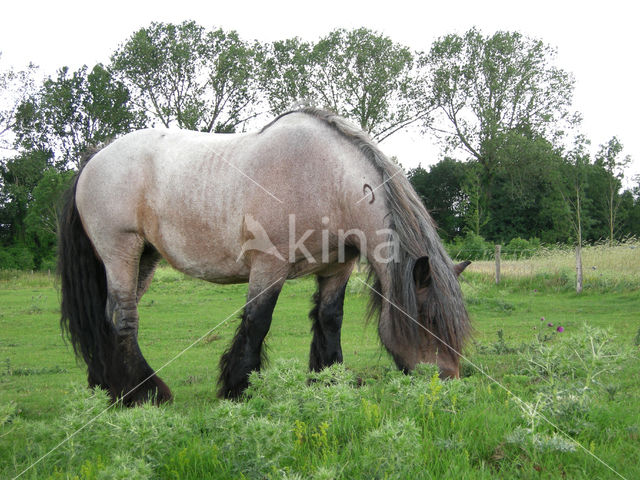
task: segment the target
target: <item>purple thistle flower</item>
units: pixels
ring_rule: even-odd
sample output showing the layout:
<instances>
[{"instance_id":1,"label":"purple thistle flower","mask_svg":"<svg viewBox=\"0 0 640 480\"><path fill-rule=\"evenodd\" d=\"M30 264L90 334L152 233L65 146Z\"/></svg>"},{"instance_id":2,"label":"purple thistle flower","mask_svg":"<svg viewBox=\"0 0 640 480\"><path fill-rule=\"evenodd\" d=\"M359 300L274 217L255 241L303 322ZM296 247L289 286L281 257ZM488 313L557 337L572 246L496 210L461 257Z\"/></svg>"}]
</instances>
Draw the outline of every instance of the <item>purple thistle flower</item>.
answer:
<instances>
[{"instance_id":1,"label":"purple thistle flower","mask_svg":"<svg viewBox=\"0 0 640 480\"><path fill-rule=\"evenodd\" d=\"M553 323L550 322L546 325L549 327L553 327Z\"/></svg>"},{"instance_id":2,"label":"purple thistle flower","mask_svg":"<svg viewBox=\"0 0 640 480\"><path fill-rule=\"evenodd\" d=\"M542 322L546 321L545 320L545 317L541 317L540 320Z\"/></svg>"},{"instance_id":3,"label":"purple thistle flower","mask_svg":"<svg viewBox=\"0 0 640 480\"><path fill-rule=\"evenodd\" d=\"M558 327L557 328L557 332L562 333L564 330L565 329L561 326L560 326Z\"/></svg>"}]
</instances>

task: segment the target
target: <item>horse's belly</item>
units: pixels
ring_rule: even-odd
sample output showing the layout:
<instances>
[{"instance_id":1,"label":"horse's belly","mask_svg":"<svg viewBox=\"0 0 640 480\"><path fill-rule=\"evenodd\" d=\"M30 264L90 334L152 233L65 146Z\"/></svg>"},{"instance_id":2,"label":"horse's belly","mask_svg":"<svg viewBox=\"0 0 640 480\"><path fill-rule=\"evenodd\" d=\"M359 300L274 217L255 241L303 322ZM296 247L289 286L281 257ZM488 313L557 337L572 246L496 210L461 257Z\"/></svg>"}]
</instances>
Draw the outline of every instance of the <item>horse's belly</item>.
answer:
<instances>
[{"instance_id":1,"label":"horse's belly","mask_svg":"<svg viewBox=\"0 0 640 480\"><path fill-rule=\"evenodd\" d=\"M227 239L224 231L217 231L209 229L194 230L187 232L174 228L169 225L160 225L156 234L147 235L149 240L172 266L178 270L188 275L216 283L240 283L247 282L249 277L249 268L242 260L231 244L236 244Z\"/></svg>"},{"instance_id":2,"label":"horse's belly","mask_svg":"<svg viewBox=\"0 0 640 480\"><path fill-rule=\"evenodd\" d=\"M248 282L249 276L249 268L242 263L232 262L225 258L220 258L214 254L203 258L199 258L180 252L173 251L164 256L170 264L178 270L188 275L211 282L220 284L241 283Z\"/></svg>"}]
</instances>

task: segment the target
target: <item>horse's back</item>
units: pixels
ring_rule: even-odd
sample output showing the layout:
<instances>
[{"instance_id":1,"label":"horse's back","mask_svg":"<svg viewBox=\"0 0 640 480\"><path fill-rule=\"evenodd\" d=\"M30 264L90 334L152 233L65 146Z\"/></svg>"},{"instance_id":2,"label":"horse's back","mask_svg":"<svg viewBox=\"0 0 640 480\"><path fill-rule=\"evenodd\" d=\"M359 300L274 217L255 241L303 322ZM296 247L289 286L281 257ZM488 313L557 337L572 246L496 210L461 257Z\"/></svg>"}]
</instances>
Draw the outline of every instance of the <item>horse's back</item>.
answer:
<instances>
[{"instance_id":1,"label":"horse's back","mask_svg":"<svg viewBox=\"0 0 640 480\"><path fill-rule=\"evenodd\" d=\"M363 194L363 184L376 185L380 183L379 175L362 157L355 146L322 122L303 114L292 114L282 118L259 133L235 135L148 129L126 135L99 152L85 167L78 182L77 203L83 221L94 242L106 243L120 232L130 232L151 244L177 268L189 274L215 281L245 281L251 265L237 258L245 241L252 237L245 224L247 214L263 226L277 248L286 255L289 241L290 214L295 214L297 231L312 229L319 231L328 226L320 220L331 215L333 225L347 229L355 227L354 220L363 218L360 210L367 209L368 202L356 203Z\"/></svg>"}]
</instances>

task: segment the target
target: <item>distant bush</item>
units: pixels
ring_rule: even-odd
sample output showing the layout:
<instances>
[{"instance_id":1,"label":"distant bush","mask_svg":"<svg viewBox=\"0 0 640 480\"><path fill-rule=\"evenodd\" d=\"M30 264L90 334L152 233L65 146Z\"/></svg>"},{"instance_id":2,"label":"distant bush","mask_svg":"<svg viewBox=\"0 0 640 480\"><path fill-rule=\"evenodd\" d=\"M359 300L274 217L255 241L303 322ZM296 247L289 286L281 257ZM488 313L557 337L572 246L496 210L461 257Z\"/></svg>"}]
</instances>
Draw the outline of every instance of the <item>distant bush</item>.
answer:
<instances>
[{"instance_id":1,"label":"distant bush","mask_svg":"<svg viewBox=\"0 0 640 480\"><path fill-rule=\"evenodd\" d=\"M463 237L456 237L453 242L445 246L449 254L453 259L462 260L490 260L494 259L495 253L495 243L487 241L480 235L470 232ZM541 241L537 238L533 238L528 240L517 237L512 239L505 245L501 248L502 256L507 259L513 259L530 258L540 251L541 247Z\"/></svg>"},{"instance_id":2,"label":"distant bush","mask_svg":"<svg viewBox=\"0 0 640 480\"><path fill-rule=\"evenodd\" d=\"M519 237L515 237L503 248L502 252L505 256L513 259L528 258L532 257L534 254L538 252L541 246L539 238L533 238L529 240L523 239Z\"/></svg>"},{"instance_id":3,"label":"distant bush","mask_svg":"<svg viewBox=\"0 0 640 480\"><path fill-rule=\"evenodd\" d=\"M26 246L20 245L15 245L10 247L0 247L0 270L32 270L35 266L34 257L31 251Z\"/></svg>"},{"instance_id":4,"label":"distant bush","mask_svg":"<svg viewBox=\"0 0 640 480\"><path fill-rule=\"evenodd\" d=\"M44 258L41 260L39 270L43 272L55 272L57 267L57 258L54 256L51 256Z\"/></svg>"},{"instance_id":5,"label":"distant bush","mask_svg":"<svg viewBox=\"0 0 640 480\"><path fill-rule=\"evenodd\" d=\"M494 248L492 244L488 242L481 236L471 232L469 232L463 237L457 237L452 244L445 245L449 254L453 259L460 260L487 260L493 257Z\"/></svg>"}]
</instances>

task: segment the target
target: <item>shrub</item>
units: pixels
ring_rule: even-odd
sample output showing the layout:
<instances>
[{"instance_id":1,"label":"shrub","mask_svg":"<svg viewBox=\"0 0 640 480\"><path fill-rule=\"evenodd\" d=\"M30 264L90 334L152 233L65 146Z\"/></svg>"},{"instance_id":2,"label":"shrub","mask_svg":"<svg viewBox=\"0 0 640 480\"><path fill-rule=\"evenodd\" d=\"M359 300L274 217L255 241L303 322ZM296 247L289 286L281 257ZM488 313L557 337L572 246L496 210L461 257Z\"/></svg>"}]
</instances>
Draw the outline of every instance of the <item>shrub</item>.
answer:
<instances>
[{"instance_id":1,"label":"shrub","mask_svg":"<svg viewBox=\"0 0 640 480\"><path fill-rule=\"evenodd\" d=\"M0 247L0 270L32 270L35 266L34 257L31 251L25 245L16 245L6 248Z\"/></svg>"},{"instance_id":2,"label":"shrub","mask_svg":"<svg viewBox=\"0 0 640 480\"><path fill-rule=\"evenodd\" d=\"M526 240L519 237L515 237L504 247L503 252L505 256L516 259L525 258L531 258L540 248L540 240L536 238Z\"/></svg>"},{"instance_id":3,"label":"shrub","mask_svg":"<svg viewBox=\"0 0 640 480\"><path fill-rule=\"evenodd\" d=\"M469 232L463 237L457 237L454 241L454 243L447 246L448 253L453 259L464 260L486 260L492 258L494 249L492 245L481 236L471 232Z\"/></svg>"}]
</instances>

